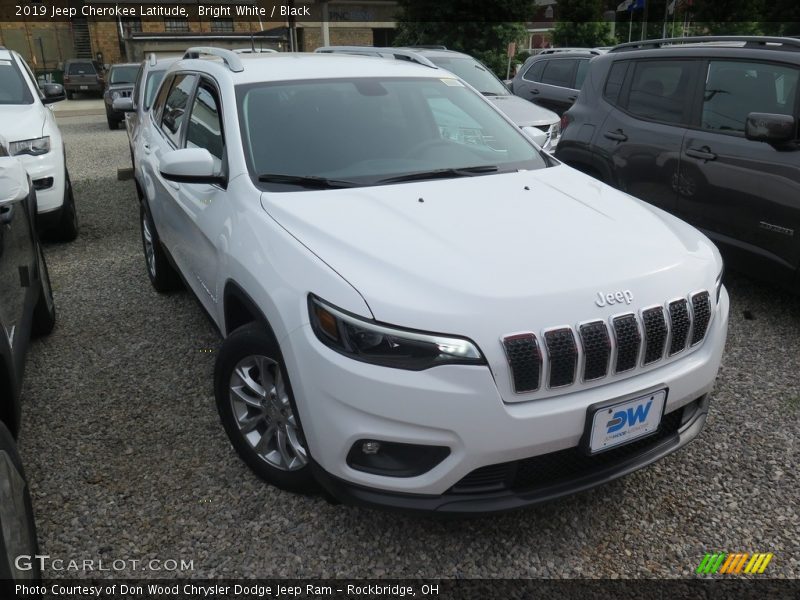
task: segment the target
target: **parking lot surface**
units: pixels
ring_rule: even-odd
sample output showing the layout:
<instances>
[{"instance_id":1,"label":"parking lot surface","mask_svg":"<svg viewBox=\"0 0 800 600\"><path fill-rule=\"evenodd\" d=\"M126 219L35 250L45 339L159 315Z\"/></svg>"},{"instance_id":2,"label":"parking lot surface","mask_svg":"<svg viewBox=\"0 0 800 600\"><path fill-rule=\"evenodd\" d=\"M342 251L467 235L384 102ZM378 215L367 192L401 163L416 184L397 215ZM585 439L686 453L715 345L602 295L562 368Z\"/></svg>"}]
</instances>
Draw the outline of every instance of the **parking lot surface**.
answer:
<instances>
[{"instance_id":1,"label":"parking lot surface","mask_svg":"<svg viewBox=\"0 0 800 600\"><path fill-rule=\"evenodd\" d=\"M742 277L727 278L732 303L728 343L706 429L695 443L653 466L598 489L527 510L465 521L444 521L328 504L323 498L292 495L263 484L235 455L218 420L211 385L218 335L188 291L164 296L152 290L144 269L133 181L117 181L117 168L130 165L125 131L108 131L104 116L60 117L81 225L80 237L71 244L47 244L46 251L59 316L54 334L32 344L24 387L21 450L31 484L42 554L68 560L192 560L192 571L137 571L131 566L93 576L290 577L691 577L706 552L774 552L768 571L772 577L800 577L800 443L800 299ZM45 577L83 577L81 570L47 571Z\"/></svg>"}]
</instances>

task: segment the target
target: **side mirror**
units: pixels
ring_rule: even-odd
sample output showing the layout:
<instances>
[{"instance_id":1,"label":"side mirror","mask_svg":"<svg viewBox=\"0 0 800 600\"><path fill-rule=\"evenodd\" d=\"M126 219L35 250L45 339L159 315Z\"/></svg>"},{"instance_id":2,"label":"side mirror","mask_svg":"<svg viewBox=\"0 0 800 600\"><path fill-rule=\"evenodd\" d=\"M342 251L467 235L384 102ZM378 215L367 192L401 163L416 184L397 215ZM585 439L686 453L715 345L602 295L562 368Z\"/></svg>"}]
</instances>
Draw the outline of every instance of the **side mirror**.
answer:
<instances>
[{"instance_id":1,"label":"side mirror","mask_svg":"<svg viewBox=\"0 0 800 600\"><path fill-rule=\"evenodd\" d=\"M226 178L220 174L215 160L208 150L201 148L185 148L167 152L161 156L160 173L165 179L180 183L203 184L216 184L224 186L227 182Z\"/></svg>"},{"instance_id":2,"label":"side mirror","mask_svg":"<svg viewBox=\"0 0 800 600\"><path fill-rule=\"evenodd\" d=\"M66 96L63 86L59 84L47 83L41 87L43 95L42 102L45 104L53 103L65 100Z\"/></svg>"},{"instance_id":3,"label":"side mirror","mask_svg":"<svg viewBox=\"0 0 800 600\"><path fill-rule=\"evenodd\" d=\"M520 129L533 141L541 148L544 146L547 140L547 133L535 127L529 126L525 126Z\"/></svg>"},{"instance_id":4,"label":"side mirror","mask_svg":"<svg viewBox=\"0 0 800 600\"><path fill-rule=\"evenodd\" d=\"M748 140L765 142L771 144L781 144L795 139L796 131L796 119L789 115L753 112L748 114L745 127L745 135Z\"/></svg>"},{"instance_id":5,"label":"side mirror","mask_svg":"<svg viewBox=\"0 0 800 600\"><path fill-rule=\"evenodd\" d=\"M113 110L121 112L130 112L134 110L133 105L132 98L125 98L121 97L113 100L112 104Z\"/></svg>"}]
</instances>

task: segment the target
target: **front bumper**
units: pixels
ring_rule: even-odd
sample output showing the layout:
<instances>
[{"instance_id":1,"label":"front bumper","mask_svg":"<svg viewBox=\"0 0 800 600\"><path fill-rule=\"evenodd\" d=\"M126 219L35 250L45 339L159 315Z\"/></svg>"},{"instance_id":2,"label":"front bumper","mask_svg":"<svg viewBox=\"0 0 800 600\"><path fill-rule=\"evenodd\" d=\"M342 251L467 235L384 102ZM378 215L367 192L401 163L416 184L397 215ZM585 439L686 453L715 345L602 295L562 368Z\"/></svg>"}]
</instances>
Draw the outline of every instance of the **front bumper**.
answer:
<instances>
[{"instance_id":1,"label":"front bumper","mask_svg":"<svg viewBox=\"0 0 800 600\"><path fill-rule=\"evenodd\" d=\"M693 402L671 413L680 425L677 431L666 431L629 444L637 447L620 458L605 461L595 468L591 468L591 459L586 459L586 467L581 475L573 477L552 478L542 485L533 484L524 488L507 487L498 490L472 493L461 491L456 487L441 495L419 495L392 493L356 485L330 475L316 463L312 463L312 469L318 482L336 499L347 504L369 506L407 512L428 512L459 515L480 514L513 510L580 492L607 483L651 464L687 445L700 434L706 421L710 402L709 395L705 395ZM514 480L514 473L526 468L524 460L497 466L507 468L511 474L508 481ZM537 458L549 459L555 469L563 451Z\"/></svg>"},{"instance_id":2,"label":"front bumper","mask_svg":"<svg viewBox=\"0 0 800 600\"><path fill-rule=\"evenodd\" d=\"M726 338L729 301L724 290L704 343L685 357L633 377L590 388L565 389L562 394L524 402L504 402L495 379L504 375L479 366L448 365L417 372L385 368L352 360L320 344L308 325L296 329L280 342L318 479L332 494L347 501L372 503L403 508L409 503L419 510L442 510L464 512L510 509L585 489L623 475L652 462L688 443L702 429L707 405L706 396L712 391ZM590 405L615 399L624 400L658 388L669 388L664 414L672 414L703 398L695 418L677 433L676 440L665 440L620 465L607 466L543 489L514 489L475 495L451 493L474 470L572 449L580 445ZM451 454L430 470L414 477L393 477L352 469L347 462L348 453L355 443L364 439L419 445L446 446Z\"/></svg>"},{"instance_id":3,"label":"front bumper","mask_svg":"<svg viewBox=\"0 0 800 600\"><path fill-rule=\"evenodd\" d=\"M36 186L36 181L52 178L52 185L44 189L37 188L37 205L39 214L53 213L61 208L64 202L66 177L64 157L60 146L52 148L48 153L39 156L17 155Z\"/></svg>"}]
</instances>

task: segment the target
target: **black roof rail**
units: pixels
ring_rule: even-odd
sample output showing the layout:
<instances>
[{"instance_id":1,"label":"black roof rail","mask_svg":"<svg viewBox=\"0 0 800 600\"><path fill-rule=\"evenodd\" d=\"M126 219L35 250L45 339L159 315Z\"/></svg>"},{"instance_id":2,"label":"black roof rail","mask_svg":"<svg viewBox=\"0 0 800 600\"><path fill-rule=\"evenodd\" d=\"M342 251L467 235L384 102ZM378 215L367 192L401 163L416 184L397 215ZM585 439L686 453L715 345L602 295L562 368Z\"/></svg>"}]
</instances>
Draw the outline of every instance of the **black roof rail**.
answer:
<instances>
[{"instance_id":1,"label":"black roof rail","mask_svg":"<svg viewBox=\"0 0 800 600\"><path fill-rule=\"evenodd\" d=\"M244 68L239 55L230 50L216 47L189 47L182 58L187 59L198 59L202 55L211 55L220 57L229 69L234 72L242 72Z\"/></svg>"},{"instance_id":2,"label":"black roof rail","mask_svg":"<svg viewBox=\"0 0 800 600\"><path fill-rule=\"evenodd\" d=\"M666 46L679 46L685 44L698 44L720 42L743 42L746 48L789 50L795 51L800 50L800 39L788 37L758 36L689 36L689 37L646 40L624 43L615 46L609 50L610 53L624 51L660 48Z\"/></svg>"}]
</instances>

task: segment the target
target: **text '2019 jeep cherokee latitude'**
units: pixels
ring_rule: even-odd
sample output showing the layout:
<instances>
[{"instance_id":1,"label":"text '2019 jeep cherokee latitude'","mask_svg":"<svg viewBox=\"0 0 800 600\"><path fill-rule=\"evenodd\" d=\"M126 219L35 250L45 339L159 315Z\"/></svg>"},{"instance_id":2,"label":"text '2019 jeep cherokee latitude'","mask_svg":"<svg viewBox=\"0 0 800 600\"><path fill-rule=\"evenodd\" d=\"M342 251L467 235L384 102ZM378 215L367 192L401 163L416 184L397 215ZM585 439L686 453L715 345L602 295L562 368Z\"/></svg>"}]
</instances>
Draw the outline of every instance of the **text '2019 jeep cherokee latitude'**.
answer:
<instances>
[{"instance_id":1,"label":"text '2019 jeep cherokee latitude'","mask_svg":"<svg viewBox=\"0 0 800 600\"><path fill-rule=\"evenodd\" d=\"M215 367L215 393L222 422L237 452L258 475L283 488L303 491L318 482L339 499L406 509L470 512L510 509L591 487L653 462L691 441L703 426L726 335L729 300L720 280L722 264L715 246L690 226L547 157L487 100L442 69L342 55L278 54L243 56L215 48L192 49L168 71L141 133L142 236L149 276L157 290L171 289L182 277L225 335Z\"/></svg>"}]
</instances>

